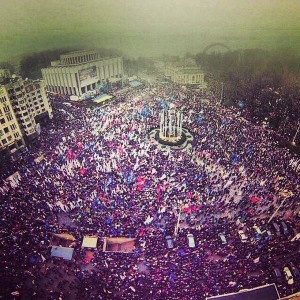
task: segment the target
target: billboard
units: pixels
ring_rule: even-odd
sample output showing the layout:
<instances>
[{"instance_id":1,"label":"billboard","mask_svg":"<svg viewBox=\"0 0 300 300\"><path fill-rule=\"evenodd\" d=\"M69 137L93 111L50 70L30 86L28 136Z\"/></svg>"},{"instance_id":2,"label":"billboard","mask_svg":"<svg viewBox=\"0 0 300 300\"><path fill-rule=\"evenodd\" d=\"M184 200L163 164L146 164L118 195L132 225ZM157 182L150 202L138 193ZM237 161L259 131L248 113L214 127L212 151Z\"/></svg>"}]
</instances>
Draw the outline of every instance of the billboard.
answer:
<instances>
[{"instance_id":1,"label":"billboard","mask_svg":"<svg viewBox=\"0 0 300 300\"><path fill-rule=\"evenodd\" d=\"M80 85L83 86L85 86L89 84L94 83L97 79L97 73L96 66L93 66L85 69L83 69L78 72L79 76Z\"/></svg>"}]
</instances>

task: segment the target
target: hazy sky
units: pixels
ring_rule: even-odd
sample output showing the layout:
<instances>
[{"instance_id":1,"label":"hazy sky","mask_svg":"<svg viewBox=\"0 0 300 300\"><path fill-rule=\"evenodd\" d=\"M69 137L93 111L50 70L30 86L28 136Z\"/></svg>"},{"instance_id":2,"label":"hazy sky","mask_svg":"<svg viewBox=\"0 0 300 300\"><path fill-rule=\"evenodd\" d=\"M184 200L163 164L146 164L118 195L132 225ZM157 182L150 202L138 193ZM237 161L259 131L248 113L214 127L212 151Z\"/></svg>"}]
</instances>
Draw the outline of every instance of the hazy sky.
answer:
<instances>
[{"instance_id":1,"label":"hazy sky","mask_svg":"<svg viewBox=\"0 0 300 300\"><path fill-rule=\"evenodd\" d=\"M113 47L121 49L127 54L135 56L163 54L183 54L187 52L196 53L211 43L218 42L224 43L233 49L249 47L269 48L286 46L300 49L300 0L106 0L0 0L0 62L10 57L34 51L63 47Z\"/></svg>"}]
</instances>

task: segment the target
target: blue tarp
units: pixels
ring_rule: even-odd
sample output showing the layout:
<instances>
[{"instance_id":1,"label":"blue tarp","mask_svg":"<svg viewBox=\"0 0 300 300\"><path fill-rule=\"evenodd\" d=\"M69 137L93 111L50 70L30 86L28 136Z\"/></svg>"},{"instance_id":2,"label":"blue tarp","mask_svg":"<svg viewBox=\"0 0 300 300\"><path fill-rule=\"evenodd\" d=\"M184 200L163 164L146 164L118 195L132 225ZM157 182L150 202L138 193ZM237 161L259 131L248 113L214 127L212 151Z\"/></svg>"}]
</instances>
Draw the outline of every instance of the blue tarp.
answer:
<instances>
[{"instance_id":1,"label":"blue tarp","mask_svg":"<svg viewBox=\"0 0 300 300\"><path fill-rule=\"evenodd\" d=\"M70 260L72 259L73 251L74 253L74 248L63 247L57 246L52 246L51 252L51 256L54 257L60 257L66 260Z\"/></svg>"}]
</instances>

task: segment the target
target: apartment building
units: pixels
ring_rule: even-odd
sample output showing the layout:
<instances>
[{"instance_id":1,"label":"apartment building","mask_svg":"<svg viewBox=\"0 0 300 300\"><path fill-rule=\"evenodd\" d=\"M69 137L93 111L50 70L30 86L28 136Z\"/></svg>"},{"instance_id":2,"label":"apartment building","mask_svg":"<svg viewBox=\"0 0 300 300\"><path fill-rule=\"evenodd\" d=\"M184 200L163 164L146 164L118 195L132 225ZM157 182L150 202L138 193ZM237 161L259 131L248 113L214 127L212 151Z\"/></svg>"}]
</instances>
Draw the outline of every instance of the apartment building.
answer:
<instances>
[{"instance_id":1,"label":"apartment building","mask_svg":"<svg viewBox=\"0 0 300 300\"><path fill-rule=\"evenodd\" d=\"M8 77L8 72L6 76L2 76L0 80L0 89L1 93L0 100L0 123L0 151L4 151L9 154L12 154L26 143L29 142L35 138L40 134L40 125L45 121L53 117L52 109L47 98L43 81L37 80L33 81L29 80L24 80L20 77L13 75ZM0 74L4 74L6 72L0 72Z\"/></svg>"}]
</instances>

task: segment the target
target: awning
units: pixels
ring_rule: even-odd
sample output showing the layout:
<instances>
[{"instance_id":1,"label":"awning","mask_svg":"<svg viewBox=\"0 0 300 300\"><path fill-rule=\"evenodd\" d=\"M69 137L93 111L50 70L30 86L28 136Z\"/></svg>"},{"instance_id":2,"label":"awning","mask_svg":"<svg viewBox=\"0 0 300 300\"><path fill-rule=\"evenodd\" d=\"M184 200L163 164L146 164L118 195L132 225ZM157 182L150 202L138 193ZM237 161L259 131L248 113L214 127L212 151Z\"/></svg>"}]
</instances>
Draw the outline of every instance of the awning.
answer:
<instances>
[{"instance_id":1,"label":"awning","mask_svg":"<svg viewBox=\"0 0 300 300\"><path fill-rule=\"evenodd\" d=\"M104 95L100 95L102 96L93 99L93 102L98 103L98 104L110 99L114 97L110 95L106 95L106 94Z\"/></svg>"},{"instance_id":2,"label":"awning","mask_svg":"<svg viewBox=\"0 0 300 300\"><path fill-rule=\"evenodd\" d=\"M143 85L144 84L139 81L135 80L131 81L130 80L129 85L132 87L138 87Z\"/></svg>"}]
</instances>

